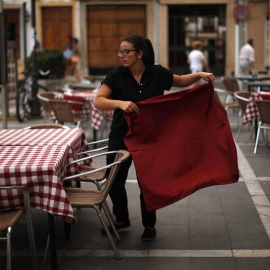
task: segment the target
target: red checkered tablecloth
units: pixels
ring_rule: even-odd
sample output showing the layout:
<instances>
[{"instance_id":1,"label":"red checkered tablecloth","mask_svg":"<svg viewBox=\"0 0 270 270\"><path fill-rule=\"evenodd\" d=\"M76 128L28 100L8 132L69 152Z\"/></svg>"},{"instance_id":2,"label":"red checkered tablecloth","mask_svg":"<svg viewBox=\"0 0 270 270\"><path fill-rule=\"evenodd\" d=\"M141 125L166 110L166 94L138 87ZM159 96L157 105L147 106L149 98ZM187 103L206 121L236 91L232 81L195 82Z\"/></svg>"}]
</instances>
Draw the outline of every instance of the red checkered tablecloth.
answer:
<instances>
[{"instance_id":1,"label":"red checkered tablecloth","mask_svg":"<svg viewBox=\"0 0 270 270\"><path fill-rule=\"evenodd\" d=\"M66 221L74 223L76 220L73 211L61 182L61 180L65 173L65 167L68 162L68 155L69 149L68 145L25 145L23 146L0 146L0 184L5 186L18 185L27 185L29 189L31 206L61 217ZM18 194L16 190L9 190L0 192L0 209L8 209L23 206L23 198L22 194Z\"/></svg>"},{"instance_id":2,"label":"red checkered tablecloth","mask_svg":"<svg viewBox=\"0 0 270 270\"><path fill-rule=\"evenodd\" d=\"M89 148L83 130L78 127L73 129L6 129L0 130L0 185L22 185L27 184L30 189L31 206L51 213L60 216L65 220L69 222L75 222L76 220L61 182L64 177L72 174L81 172L81 168L78 164L67 166L67 164L76 159L76 153ZM0 208L19 207L23 202L22 198L14 191L1 191L0 196Z\"/></svg>"},{"instance_id":3,"label":"red checkered tablecloth","mask_svg":"<svg viewBox=\"0 0 270 270\"><path fill-rule=\"evenodd\" d=\"M76 115L80 117L90 117L91 119L91 125L94 129L98 130L101 128L103 120L104 111L96 108L95 109L94 102L96 94L96 91L89 91L79 92L78 91L69 93L71 95L83 97L85 102L83 104L80 110L73 110L71 111ZM62 93L58 93L60 94L57 94L56 98L63 99L64 99L64 95ZM114 111L108 111L109 114L112 115ZM52 119L55 122L55 118L53 114Z\"/></svg>"},{"instance_id":4,"label":"red checkered tablecloth","mask_svg":"<svg viewBox=\"0 0 270 270\"><path fill-rule=\"evenodd\" d=\"M84 133L81 128L74 128L70 129L4 129L0 130L0 145L5 146L19 146L28 145L32 146L37 145L68 145L69 149L68 161L70 162L76 158L75 154L79 152L88 150L86 138ZM75 173L74 168L70 168L69 173Z\"/></svg>"},{"instance_id":5,"label":"red checkered tablecloth","mask_svg":"<svg viewBox=\"0 0 270 270\"><path fill-rule=\"evenodd\" d=\"M260 118L259 117L259 112L255 102L256 100L260 100L264 99L264 95L270 95L270 93L264 93L260 92L258 93L254 93L250 96L249 101L247 105L247 107L244 115L243 122L245 124L252 120Z\"/></svg>"}]
</instances>

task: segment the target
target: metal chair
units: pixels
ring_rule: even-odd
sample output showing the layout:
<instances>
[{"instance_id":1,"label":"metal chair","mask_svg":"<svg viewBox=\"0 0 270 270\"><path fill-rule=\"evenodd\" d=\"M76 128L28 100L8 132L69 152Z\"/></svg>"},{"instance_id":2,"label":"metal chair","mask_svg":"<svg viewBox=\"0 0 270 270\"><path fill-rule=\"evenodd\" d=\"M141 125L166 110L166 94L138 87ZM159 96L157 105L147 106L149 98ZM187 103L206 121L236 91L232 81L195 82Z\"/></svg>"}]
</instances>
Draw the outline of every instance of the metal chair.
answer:
<instances>
[{"instance_id":1,"label":"metal chair","mask_svg":"<svg viewBox=\"0 0 270 270\"><path fill-rule=\"evenodd\" d=\"M13 190L23 191L24 201L24 208L21 208L9 210L0 210L0 234L6 232L6 237L0 237L0 241L7 241L7 269L10 270L11 268L11 235L12 229L16 223L20 220L23 215L26 214L27 223L27 227L30 245L30 247L32 254L32 259L33 267L37 268L37 258L34 233L32 222L30 206L29 192L26 186L0 186L0 191L6 190L7 194Z\"/></svg>"},{"instance_id":2,"label":"metal chair","mask_svg":"<svg viewBox=\"0 0 270 270\"><path fill-rule=\"evenodd\" d=\"M86 121L90 121L92 119L89 117L80 117L73 114L71 106L73 105L78 106L82 106L83 102L62 100L54 99L49 101L51 105L57 121L57 123L65 124L67 125L70 123L76 126L76 127L80 127L81 123Z\"/></svg>"},{"instance_id":3,"label":"metal chair","mask_svg":"<svg viewBox=\"0 0 270 270\"><path fill-rule=\"evenodd\" d=\"M250 93L247 91L236 91L234 94L234 95L236 99L239 104L240 111L242 119L245 113L247 105L249 101ZM240 134L242 130L243 125L243 118L242 120L242 122L239 126L238 132L236 137L236 141L238 141Z\"/></svg>"},{"instance_id":4,"label":"metal chair","mask_svg":"<svg viewBox=\"0 0 270 270\"><path fill-rule=\"evenodd\" d=\"M103 210L119 242L120 238L117 232L110 214L108 213L107 208L104 204L108 195L114 180L119 169L122 163L129 158L130 154L127 150L119 150L117 151L108 152L96 155L99 156L113 154L116 156L114 162L106 166L93 170L85 172L64 178L64 182L73 180L74 179L82 178L89 175L98 173L98 172L110 169L109 170L107 178L102 186L100 190L85 188L71 188L69 187L65 188L68 197L72 207L87 208L93 208L96 212L110 241L111 244L118 259L122 259L121 258L120 254L115 244L112 234L107 226L102 214L102 210Z\"/></svg>"},{"instance_id":5,"label":"metal chair","mask_svg":"<svg viewBox=\"0 0 270 270\"><path fill-rule=\"evenodd\" d=\"M221 94L222 95L227 96L227 91L223 89L215 88L214 91L215 97L219 103L223 106L226 111L229 109L239 109L239 105L237 101L229 102L226 96L226 102L222 102L219 95Z\"/></svg>"},{"instance_id":6,"label":"metal chair","mask_svg":"<svg viewBox=\"0 0 270 270\"><path fill-rule=\"evenodd\" d=\"M261 129L265 129L266 131L266 135L264 139L266 146L268 143L268 141L267 130L270 129L270 100L256 100L255 102L259 112L260 117L258 126L257 133L254 150L254 154L256 154L257 150L258 142L260 134Z\"/></svg>"}]
</instances>

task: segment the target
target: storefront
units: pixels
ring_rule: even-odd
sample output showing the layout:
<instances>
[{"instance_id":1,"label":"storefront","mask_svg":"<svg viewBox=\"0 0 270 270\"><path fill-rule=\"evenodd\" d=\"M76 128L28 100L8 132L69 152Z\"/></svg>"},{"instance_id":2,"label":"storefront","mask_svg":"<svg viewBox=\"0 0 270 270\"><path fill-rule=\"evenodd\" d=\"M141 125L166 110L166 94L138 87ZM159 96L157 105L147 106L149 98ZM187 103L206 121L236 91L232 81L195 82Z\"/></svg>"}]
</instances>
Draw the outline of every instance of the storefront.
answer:
<instances>
[{"instance_id":1,"label":"storefront","mask_svg":"<svg viewBox=\"0 0 270 270\"><path fill-rule=\"evenodd\" d=\"M177 0L132 0L128 1L118 0L111 1L107 0L84 0L79 1L71 0L60 1L50 0L38 0L36 6L36 21L37 38L44 48L58 48L63 50L65 45L67 36L70 35L79 39L83 54L82 65L84 72L96 74L106 73L109 69L120 64L116 53L121 39L130 34L136 34L147 36L152 42L155 49L157 62L180 74L189 72L186 59L193 40L198 39L203 42L203 49L211 70L218 75L231 74L235 69L237 62L237 53L240 47L245 43L248 38L252 38L256 41L254 45L256 58L255 69L261 70L270 65L269 60L270 51L269 36L270 29L269 24L269 0ZM18 43L19 52L23 51L23 32L15 29L22 29L21 23L23 14L21 6L21 10L17 11L17 21L12 20L10 26L11 31L9 35ZM249 14L239 22L235 17L234 9L239 4L246 6ZM31 36L31 23L27 21L27 53L31 52ZM31 13L29 0L27 4L29 13ZM5 7L6 12L11 12ZM20 57L24 56L20 52Z\"/></svg>"}]
</instances>

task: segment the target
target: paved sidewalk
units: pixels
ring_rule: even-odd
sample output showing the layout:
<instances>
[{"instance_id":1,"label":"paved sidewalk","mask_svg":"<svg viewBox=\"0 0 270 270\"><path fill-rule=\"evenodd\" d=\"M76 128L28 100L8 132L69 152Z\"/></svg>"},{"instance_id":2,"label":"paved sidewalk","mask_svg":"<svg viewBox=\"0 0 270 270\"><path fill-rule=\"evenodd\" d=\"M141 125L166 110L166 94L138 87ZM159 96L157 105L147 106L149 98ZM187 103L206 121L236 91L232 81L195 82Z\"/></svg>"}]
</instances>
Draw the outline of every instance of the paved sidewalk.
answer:
<instances>
[{"instance_id":1,"label":"paved sidewalk","mask_svg":"<svg viewBox=\"0 0 270 270\"><path fill-rule=\"evenodd\" d=\"M157 237L151 242L142 242L140 238L143 230L141 223L139 200L139 191L133 166L128 177L127 189L129 200L131 227L120 233L122 241L117 245L123 258L119 261L115 257L108 239L99 233L101 226L94 210L80 209L76 210L77 224L72 226L70 242L64 240L62 220L56 218L56 231L59 269L64 270L81 269L105 269L116 270L127 269L168 270L266 270L270 270L270 148L265 147L261 138L258 150L256 155L253 154L254 138L250 139L251 131L245 126L237 143L238 159L241 178L238 183L229 185L209 187L201 190L178 202L162 209L157 211ZM31 269L31 261L24 219L13 230L13 268L22 270ZM47 213L37 210L33 210L33 219L39 256L40 269L50 269L50 257L42 266L44 250L47 238ZM235 137L238 130L238 114L233 111L228 111L232 131ZM40 119L19 124L15 122L9 123L9 128L21 128L28 125L44 121ZM0 243L0 269L5 269L5 245ZM104 161L98 160L99 165Z\"/></svg>"}]
</instances>

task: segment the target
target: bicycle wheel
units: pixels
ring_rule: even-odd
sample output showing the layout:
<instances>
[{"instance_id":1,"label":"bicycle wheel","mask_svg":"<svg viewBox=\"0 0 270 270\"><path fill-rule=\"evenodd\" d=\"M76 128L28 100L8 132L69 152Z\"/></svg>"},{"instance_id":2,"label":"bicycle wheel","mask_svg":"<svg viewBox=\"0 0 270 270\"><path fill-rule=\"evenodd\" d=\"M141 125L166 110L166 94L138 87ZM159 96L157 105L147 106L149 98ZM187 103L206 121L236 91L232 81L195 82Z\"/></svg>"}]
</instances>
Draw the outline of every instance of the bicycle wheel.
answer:
<instances>
[{"instance_id":1,"label":"bicycle wheel","mask_svg":"<svg viewBox=\"0 0 270 270\"><path fill-rule=\"evenodd\" d=\"M30 105L31 99L28 92L27 91L24 87L21 87L17 93L16 102L16 112L17 118L19 122L23 122L26 117L30 115L31 111L31 103Z\"/></svg>"}]
</instances>

